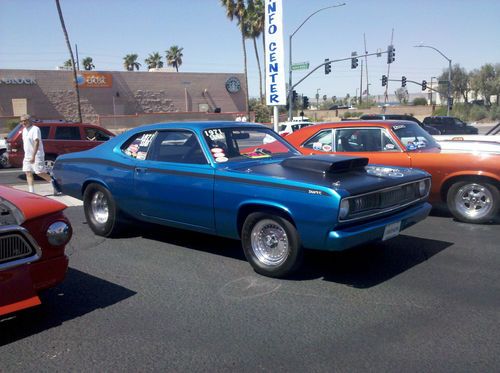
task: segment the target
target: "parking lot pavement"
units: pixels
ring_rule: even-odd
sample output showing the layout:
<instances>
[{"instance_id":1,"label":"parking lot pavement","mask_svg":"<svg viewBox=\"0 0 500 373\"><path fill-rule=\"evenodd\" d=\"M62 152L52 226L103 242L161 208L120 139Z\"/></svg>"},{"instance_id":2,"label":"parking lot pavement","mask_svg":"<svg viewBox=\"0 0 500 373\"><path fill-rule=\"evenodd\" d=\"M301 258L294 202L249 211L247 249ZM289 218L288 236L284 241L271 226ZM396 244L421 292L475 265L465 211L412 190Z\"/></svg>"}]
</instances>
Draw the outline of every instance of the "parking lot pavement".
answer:
<instances>
[{"instance_id":1,"label":"parking lot pavement","mask_svg":"<svg viewBox=\"0 0 500 373\"><path fill-rule=\"evenodd\" d=\"M54 196L53 191L52 185L48 183L35 183L35 193L63 203L69 207L80 206L84 205L82 201L69 196L64 195L58 196ZM21 190L28 191L28 187L26 183L21 185L14 185L13 188Z\"/></svg>"}]
</instances>

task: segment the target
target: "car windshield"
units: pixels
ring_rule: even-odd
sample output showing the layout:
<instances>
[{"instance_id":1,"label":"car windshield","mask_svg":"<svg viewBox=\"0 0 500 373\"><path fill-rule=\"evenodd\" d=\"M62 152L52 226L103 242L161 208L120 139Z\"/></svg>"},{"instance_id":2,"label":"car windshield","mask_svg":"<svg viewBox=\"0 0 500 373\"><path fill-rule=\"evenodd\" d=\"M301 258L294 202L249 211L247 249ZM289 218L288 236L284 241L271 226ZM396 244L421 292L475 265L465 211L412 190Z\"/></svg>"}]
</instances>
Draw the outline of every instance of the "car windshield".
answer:
<instances>
[{"instance_id":1,"label":"car windshield","mask_svg":"<svg viewBox=\"0 0 500 373\"><path fill-rule=\"evenodd\" d=\"M392 126L392 129L396 135L400 140L406 148L407 151L416 151L424 149L435 148L440 148L436 141L433 138L433 137L424 130L416 123L407 123L396 124Z\"/></svg>"},{"instance_id":2,"label":"car windshield","mask_svg":"<svg viewBox=\"0 0 500 373\"><path fill-rule=\"evenodd\" d=\"M10 139L15 136L14 135L18 133L18 132L21 128L22 124L20 123L18 123L9 133L8 132L7 139Z\"/></svg>"},{"instance_id":3,"label":"car windshield","mask_svg":"<svg viewBox=\"0 0 500 373\"><path fill-rule=\"evenodd\" d=\"M299 155L299 153L280 136L270 129L264 128L252 128L238 127L236 128L215 128L207 129L203 131L204 138L208 146L215 161L219 163L255 159L268 159L276 157L286 157L292 155Z\"/></svg>"}]
</instances>

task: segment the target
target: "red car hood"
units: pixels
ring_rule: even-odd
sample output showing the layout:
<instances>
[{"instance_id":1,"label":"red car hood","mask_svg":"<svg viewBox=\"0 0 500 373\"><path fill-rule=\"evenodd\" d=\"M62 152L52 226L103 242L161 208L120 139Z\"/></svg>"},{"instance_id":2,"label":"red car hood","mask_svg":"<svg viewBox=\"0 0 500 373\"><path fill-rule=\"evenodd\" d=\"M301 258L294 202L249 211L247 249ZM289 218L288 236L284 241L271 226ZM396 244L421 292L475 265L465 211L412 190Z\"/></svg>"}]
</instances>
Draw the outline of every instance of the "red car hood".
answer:
<instances>
[{"instance_id":1,"label":"red car hood","mask_svg":"<svg viewBox=\"0 0 500 373\"><path fill-rule=\"evenodd\" d=\"M5 199L17 207L24 216L25 220L30 220L45 215L57 212L64 210L67 206L62 203L35 194L22 191L9 187L0 185L0 199Z\"/></svg>"}]
</instances>

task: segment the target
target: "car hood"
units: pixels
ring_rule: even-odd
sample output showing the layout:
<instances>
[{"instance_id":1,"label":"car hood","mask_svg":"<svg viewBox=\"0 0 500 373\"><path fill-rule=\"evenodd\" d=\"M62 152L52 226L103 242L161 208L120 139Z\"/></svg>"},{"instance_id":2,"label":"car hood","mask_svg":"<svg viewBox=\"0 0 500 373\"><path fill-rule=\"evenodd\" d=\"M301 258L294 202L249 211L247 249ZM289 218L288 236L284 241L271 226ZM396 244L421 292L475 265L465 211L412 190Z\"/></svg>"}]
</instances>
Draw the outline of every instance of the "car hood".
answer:
<instances>
[{"instance_id":1,"label":"car hood","mask_svg":"<svg viewBox=\"0 0 500 373\"><path fill-rule=\"evenodd\" d=\"M22 191L10 187L0 186L0 225L10 225L15 224L19 225L26 221L45 215L58 212L64 210L67 206L59 202L35 194Z\"/></svg>"},{"instance_id":2,"label":"car hood","mask_svg":"<svg viewBox=\"0 0 500 373\"><path fill-rule=\"evenodd\" d=\"M390 187L418 180L430 176L427 172L421 170L389 166L366 165L368 160L364 158L335 155L313 155L309 156L298 156L284 159L280 161L250 165L236 165L228 167L220 171L228 176L252 176L266 182L301 185L306 188L324 187L336 190L345 190L349 195L353 195Z\"/></svg>"}]
</instances>

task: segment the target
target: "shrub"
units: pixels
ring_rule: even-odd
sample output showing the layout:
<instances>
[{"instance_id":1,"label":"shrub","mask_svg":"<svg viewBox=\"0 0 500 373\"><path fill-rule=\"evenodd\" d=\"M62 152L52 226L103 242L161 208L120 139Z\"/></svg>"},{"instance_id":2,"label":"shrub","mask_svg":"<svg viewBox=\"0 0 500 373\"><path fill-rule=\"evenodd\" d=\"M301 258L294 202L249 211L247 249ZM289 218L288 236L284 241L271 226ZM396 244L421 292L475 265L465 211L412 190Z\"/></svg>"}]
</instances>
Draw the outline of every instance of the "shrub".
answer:
<instances>
[{"instance_id":1,"label":"shrub","mask_svg":"<svg viewBox=\"0 0 500 373\"><path fill-rule=\"evenodd\" d=\"M346 111L343 115L344 119L345 118L360 117L363 113L364 112L354 112Z\"/></svg>"},{"instance_id":2,"label":"shrub","mask_svg":"<svg viewBox=\"0 0 500 373\"><path fill-rule=\"evenodd\" d=\"M6 121L5 126L9 132L15 128L19 123L19 119L10 119Z\"/></svg>"},{"instance_id":3,"label":"shrub","mask_svg":"<svg viewBox=\"0 0 500 373\"><path fill-rule=\"evenodd\" d=\"M427 99L426 99L422 97L418 97L420 98L415 98L413 101L413 105L418 106L423 106L427 105Z\"/></svg>"},{"instance_id":4,"label":"shrub","mask_svg":"<svg viewBox=\"0 0 500 373\"><path fill-rule=\"evenodd\" d=\"M470 110L468 117L469 121L478 121L488 117L488 112L486 108L481 106L473 105Z\"/></svg>"},{"instance_id":5,"label":"shrub","mask_svg":"<svg viewBox=\"0 0 500 373\"><path fill-rule=\"evenodd\" d=\"M491 106L490 111L490 116L491 120L500 120L500 105L496 104L496 105Z\"/></svg>"}]
</instances>

